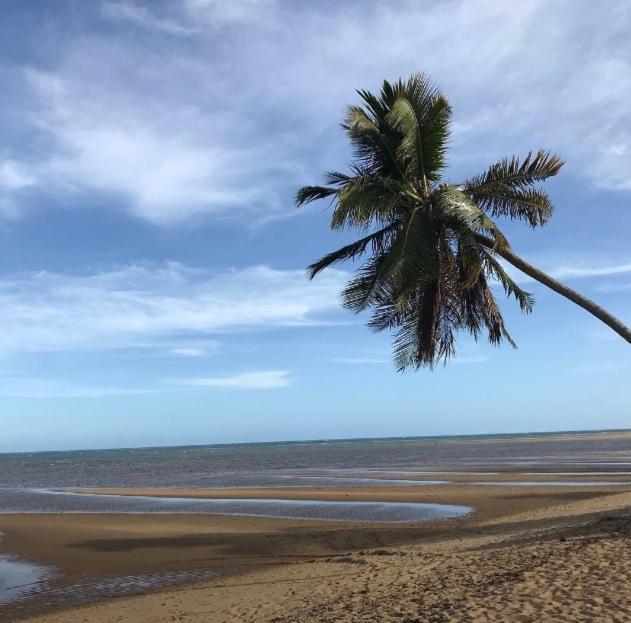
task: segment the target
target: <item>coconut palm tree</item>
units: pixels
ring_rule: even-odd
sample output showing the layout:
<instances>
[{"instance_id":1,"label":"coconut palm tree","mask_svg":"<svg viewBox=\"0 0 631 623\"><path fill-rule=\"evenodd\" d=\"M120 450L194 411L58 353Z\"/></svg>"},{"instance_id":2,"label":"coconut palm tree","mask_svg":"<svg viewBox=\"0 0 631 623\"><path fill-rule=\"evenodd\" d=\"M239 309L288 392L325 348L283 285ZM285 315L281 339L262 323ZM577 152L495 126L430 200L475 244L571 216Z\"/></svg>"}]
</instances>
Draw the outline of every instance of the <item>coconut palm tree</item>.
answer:
<instances>
[{"instance_id":1,"label":"coconut palm tree","mask_svg":"<svg viewBox=\"0 0 631 623\"><path fill-rule=\"evenodd\" d=\"M520 159L513 157L493 164L482 174L457 184L443 180L451 113L448 101L423 74L415 74L406 81L384 82L379 96L367 91L358 91L364 106L349 106L343 126L353 147L354 157L349 173L328 172L325 186L305 186L296 195L297 206L328 197L334 205L330 225L332 229L354 228L366 235L322 258L308 268L310 278L338 261L362 259L362 264L343 292L344 306L356 312L372 310L369 327L376 331L394 330L394 361L398 370L431 366L455 355L455 335L464 329L477 339L483 331L493 345L505 341L515 346L506 328L492 286L500 283L507 295L514 297L522 310L530 313L534 300L505 271L505 261L587 310L631 343L631 329L591 301L516 256L494 219L500 217L523 220L533 228L544 225L553 213L549 196L536 185L558 173L564 163L554 154L541 150Z\"/></svg>"}]
</instances>

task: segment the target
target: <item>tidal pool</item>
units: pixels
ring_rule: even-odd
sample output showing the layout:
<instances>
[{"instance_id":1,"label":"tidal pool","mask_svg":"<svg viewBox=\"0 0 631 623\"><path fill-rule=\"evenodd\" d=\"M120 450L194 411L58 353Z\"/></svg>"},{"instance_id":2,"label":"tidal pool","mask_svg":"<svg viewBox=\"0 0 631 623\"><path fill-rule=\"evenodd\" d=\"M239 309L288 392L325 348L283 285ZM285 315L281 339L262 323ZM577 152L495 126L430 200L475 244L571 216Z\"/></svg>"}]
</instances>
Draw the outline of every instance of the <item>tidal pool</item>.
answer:
<instances>
[{"instance_id":1,"label":"tidal pool","mask_svg":"<svg viewBox=\"0 0 631 623\"><path fill-rule=\"evenodd\" d=\"M582 480L572 481L550 481L541 480L537 481L478 481L469 484L484 486L507 486L518 487L522 486L543 487L549 486L586 487L615 486L626 486L631 485L631 481L586 481Z\"/></svg>"},{"instance_id":2,"label":"tidal pool","mask_svg":"<svg viewBox=\"0 0 631 623\"><path fill-rule=\"evenodd\" d=\"M314 520L361 522L418 522L463 516L471 512L472 508L465 506L428 503L300 500L282 499L248 499L244 498L216 499L177 497L163 497L128 495L104 495L93 493L77 493L65 491L4 489L1 499L0 509L4 512L144 513L179 513L233 515Z\"/></svg>"},{"instance_id":3,"label":"tidal pool","mask_svg":"<svg viewBox=\"0 0 631 623\"><path fill-rule=\"evenodd\" d=\"M40 583L51 575L51 570L46 567L21 561L11 557L0 555L0 604L24 597L38 589Z\"/></svg>"}]
</instances>

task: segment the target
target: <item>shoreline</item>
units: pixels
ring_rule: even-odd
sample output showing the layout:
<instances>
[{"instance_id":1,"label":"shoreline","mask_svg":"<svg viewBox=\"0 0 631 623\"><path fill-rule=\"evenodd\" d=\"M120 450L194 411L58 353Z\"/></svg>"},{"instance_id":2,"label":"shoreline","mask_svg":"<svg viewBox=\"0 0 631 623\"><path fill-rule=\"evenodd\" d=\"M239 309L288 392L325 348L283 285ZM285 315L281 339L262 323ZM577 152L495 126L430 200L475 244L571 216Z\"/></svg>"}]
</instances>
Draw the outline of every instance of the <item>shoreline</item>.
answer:
<instances>
[{"instance_id":1,"label":"shoreline","mask_svg":"<svg viewBox=\"0 0 631 623\"><path fill-rule=\"evenodd\" d=\"M0 514L0 530L3 534L2 553L18 555L20 559L57 568L60 574L49 584L62 595L65 587L81 599L80 589L89 594L92 586L81 579L88 577L93 584L117 577L130 578L179 574L172 585L154 586L139 596L111 598L103 595L94 603L58 610L59 604L37 613L37 607L12 614L10 605L0 617L0 621L28 620L37 623L77 623L86 619L99 623L122 618L141 622L160 619L162 609L172 607L174 611L186 605L192 611L178 620L194 623L239 620L233 616L237 611L242 620L268 621L272 615L281 619L298 608L317 608L308 594L289 593L285 583L307 584L316 573L326 585L341 573L351 592L360 583L366 583L365 570L379 568L379 584L389 579L388 570L379 561L396 559L373 552L392 550L403 574L406 560L435 553L458 559L471 549L509 548L555 530L575 530L578 524L601 520L605 513L625 513L631 506L631 483L605 488L488 486L474 485L465 476L450 485L313 487L229 489L152 488L132 489L74 489L81 492L141 496L273 499L360 501L410 501L473 506L475 512L464 517L406 524L345 522L219 515L157 514L72 514L71 522L64 513ZM201 570L232 573L213 579L193 575ZM207 618L195 613L202 595L206 595ZM274 587L274 604L256 586ZM505 479L516 480L516 470L499 470ZM332 584L326 598L336 599ZM254 603L259 603L257 614L248 609ZM419 569L411 566L405 573L414 574ZM314 614L313 621L328 620ZM370 584L367 595L378 589ZM365 620L340 617L340 621ZM145 611L155 617L143 619ZM211 592L213 604L207 603Z\"/></svg>"}]
</instances>

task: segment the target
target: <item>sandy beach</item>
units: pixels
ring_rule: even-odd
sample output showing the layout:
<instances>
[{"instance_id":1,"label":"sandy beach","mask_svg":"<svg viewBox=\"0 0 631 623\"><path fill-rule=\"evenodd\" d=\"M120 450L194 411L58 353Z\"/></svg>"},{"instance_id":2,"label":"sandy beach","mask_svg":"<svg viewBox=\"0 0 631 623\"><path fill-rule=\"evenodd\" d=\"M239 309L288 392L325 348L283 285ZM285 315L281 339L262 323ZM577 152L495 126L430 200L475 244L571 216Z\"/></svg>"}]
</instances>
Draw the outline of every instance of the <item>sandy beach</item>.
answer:
<instances>
[{"instance_id":1,"label":"sandy beach","mask_svg":"<svg viewBox=\"0 0 631 623\"><path fill-rule=\"evenodd\" d=\"M476 485L480 475L463 473L449 485L333 487L204 490L200 489L89 489L94 493L138 496L363 501L415 501L469 505L476 510L466 517L412 524L358 523L212 515L138 514L9 514L0 516L3 551L59 570L46 595L1 609L1 621L27 620L36 623L108 623L114 621L207 623L241 621L285 623L304 621L626 621L631 618L631 487L618 475L613 486L517 486L534 478L513 469L496 472L493 486ZM67 609L68 598L88 601L95 585L116 578L169 578L177 581L148 588L145 594L99 600ZM554 478L539 473L538 480Z\"/></svg>"}]
</instances>

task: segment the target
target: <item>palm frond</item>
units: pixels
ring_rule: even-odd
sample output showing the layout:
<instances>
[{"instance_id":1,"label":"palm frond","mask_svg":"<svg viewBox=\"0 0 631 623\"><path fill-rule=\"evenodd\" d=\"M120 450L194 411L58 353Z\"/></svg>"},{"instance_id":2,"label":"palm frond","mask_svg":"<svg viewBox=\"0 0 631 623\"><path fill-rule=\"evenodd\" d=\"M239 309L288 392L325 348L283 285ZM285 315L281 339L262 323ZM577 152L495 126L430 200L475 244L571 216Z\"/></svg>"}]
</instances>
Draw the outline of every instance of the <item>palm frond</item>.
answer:
<instances>
[{"instance_id":1,"label":"palm frond","mask_svg":"<svg viewBox=\"0 0 631 623\"><path fill-rule=\"evenodd\" d=\"M396 369L401 372L410 368L417 369L423 366L432 367L442 361L445 362L455 355L455 335L461 324L457 293L451 288L452 282L447 278L443 277L420 285L409 298L407 309L396 329L393 344L393 358Z\"/></svg>"},{"instance_id":2,"label":"palm frond","mask_svg":"<svg viewBox=\"0 0 631 623\"><path fill-rule=\"evenodd\" d=\"M508 249L509 245L506 238L498 226L462 191L455 187L446 187L436 194L433 205L435 216L452 228L466 235L476 232L486 232L492 236L494 240L495 247L499 249Z\"/></svg>"},{"instance_id":3,"label":"palm frond","mask_svg":"<svg viewBox=\"0 0 631 623\"><path fill-rule=\"evenodd\" d=\"M398 130L402 136L397 148L397 157L408 176L420 179L424 185L426 180L436 182L445 163L446 145L448 140L451 109L447 101L423 74L415 74L406 83L400 82L393 88L396 98L390 109L386 118L394 129Z\"/></svg>"},{"instance_id":4,"label":"palm frond","mask_svg":"<svg viewBox=\"0 0 631 623\"><path fill-rule=\"evenodd\" d=\"M361 170L357 170L358 175L339 182L340 186L337 196L337 204L331 218L331 229L338 229L346 227L368 228L375 222L382 222L391 216L400 199L402 188L401 184L395 179L365 173Z\"/></svg>"},{"instance_id":5,"label":"palm frond","mask_svg":"<svg viewBox=\"0 0 631 623\"><path fill-rule=\"evenodd\" d=\"M517 347L507 330L502 316L484 272L480 272L475 283L461 292L460 299L462 324L477 341L482 330L486 330L488 341L494 345L498 345L505 339L511 346Z\"/></svg>"},{"instance_id":6,"label":"palm frond","mask_svg":"<svg viewBox=\"0 0 631 623\"><path fill-rule=\"evenodd\" d=\"M526 220L532 227L543 226L552 215L553 209L551 201L545 192L537 188L523 188L515 187L499 182L490 182L481 186L468 190L469 196L485 211L494 216L507 216L513 219Z\"/></svg>"},{"instance_id":7,"label":"palm frond","mask_svg":"<svg viewBox=\"0 0 631 623\"><path fill-rule=\"evenodd\" d=\"M392 235L400 226L399 222L393 222L365 237L328 254L316 262L310 265L307 270L309 278L312 279L321 271L335 263L347 260L353 260L363 255L370 244L374 253L383 253L388 237Z\"/></svg>"},{"instance_id":8,"label":"palm frond","mask_svg":"<svg viewBox=\"0 0 631 623\"><path fill-rule=\"evenodd\" d=\"M438 276L440 268L437 241L437 231L431 222L421 216L418 211L412 211L401 224L395 235L389 240L390 244L382 249L360 268L357 277L350 282L342 294L344 306L358 312L370 307L380 305L384 299L392 300L394 305L404 307L408 291L415 289L419 283L435 280Z\"/></svg>"},{"instance_id":9,"label":"palm frond","mask_svg":"<svg viewBox=\"0 0 631 623\"><path fill-rule=\"evenodd\" d=\"M384 268L384 264L388 256L388 252L372 255L357 271L355 277L348 282L342 292L342 299L344 307L358 313L364 310L371 305L379 305L378 301L387 300L393 277Z\"/></svg>"},{"instance_id":10,"label":"palm frond","mask_svg":"<svg viewBox=\"0 0 631 623\"><path fill-rule=\"evenodd\" d=\"M521 310L527 313L532 311L534 304L534 297L529 293L518 286L501 265L493 256L490 252L481 247L480 251L483 264L488 274L496 279L502 286L505 292L509 296L513 296L517 301Z\"/></svg>"},{"instance_id":11,"label":"palm frond","mask_svg":"<svg viewBox=\"0 0 631 623\"><path fill-rule=\"evenodd\" d=\"M307 203L332 196L338 193L338 189L321 186L305 186L298 190L295 200L296 205L299 207Z\"/></svg>"},{"instance_id":12,"label":"palm frond","mask_svg":"<svg viewBox=\"0 0 631 623\"><path fill-rule=\"evenodd\" d=\"M396 148L399 138L382 122L376 123L363 108L351 105L347 110L347 114L342 126L345 130L352 146L353 154L360 168L377 174L392 176L400 180L404 179L404 173L401 169L396 158Z\"/></svg>"},{"instance_id":13,"label":"palm frond","mask_svg":"<svg viewBox=\"0 0 631 623\"><path fill-rule=\"evenodd\" d=\"M529 152L525 158L520 162L519 158L514 156L510 159L506 158L490 166L486 172L465 182L464 186L469 192L489 183L501 183L516 188L524 188L545 180L557 174L565 162L549 151L540 149L536 152Z\"/></svg>"}]
</instances>

